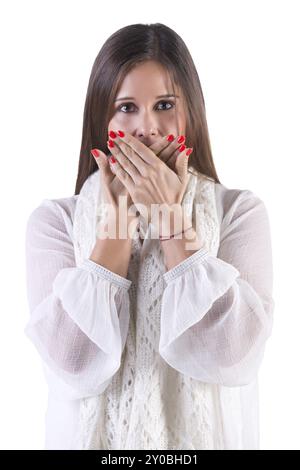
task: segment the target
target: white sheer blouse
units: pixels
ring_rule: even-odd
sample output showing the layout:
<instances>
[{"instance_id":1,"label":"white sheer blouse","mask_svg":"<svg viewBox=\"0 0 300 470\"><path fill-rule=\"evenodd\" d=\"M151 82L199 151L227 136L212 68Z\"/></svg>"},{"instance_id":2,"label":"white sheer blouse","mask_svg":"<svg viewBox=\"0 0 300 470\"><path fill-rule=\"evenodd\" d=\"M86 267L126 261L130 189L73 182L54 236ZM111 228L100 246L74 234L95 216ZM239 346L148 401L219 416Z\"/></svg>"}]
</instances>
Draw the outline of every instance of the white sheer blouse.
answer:
<instances>
[{"instance_id":1,"label":"white sheer blouse","mask_svg":"<svg viewBox=\"0 0 300 470\"><path fill-rule=\"evenodd\" d=\"M263 357L266 341L272 332L274 303L272 296L273 273L270 228L267 210L262 200L249 190L229 189L221 184L216 184L216 198L220 229L220 244L217 257L201 249L163 275L167 284L162 299L160 353L170 366L203 382L216 383L229 387L240 387L240 397L243 416L243 443L234 441L235 431L231 416L224 411L223 420L227 420L228 448L259 449L258 383L257 374ZM74 444L80 398L100 394L118 369L126 338L124 327L129 310L128 291L131 281L87 259L82 267L76 267L72 236L73 217L77 196L67 198L43 201L30 215L27 225L26 236L27 289L30 314L25 331L41 357L49 390L48 406L46 416L46 449L72 449Z\"/></svg>"}]
</instances>

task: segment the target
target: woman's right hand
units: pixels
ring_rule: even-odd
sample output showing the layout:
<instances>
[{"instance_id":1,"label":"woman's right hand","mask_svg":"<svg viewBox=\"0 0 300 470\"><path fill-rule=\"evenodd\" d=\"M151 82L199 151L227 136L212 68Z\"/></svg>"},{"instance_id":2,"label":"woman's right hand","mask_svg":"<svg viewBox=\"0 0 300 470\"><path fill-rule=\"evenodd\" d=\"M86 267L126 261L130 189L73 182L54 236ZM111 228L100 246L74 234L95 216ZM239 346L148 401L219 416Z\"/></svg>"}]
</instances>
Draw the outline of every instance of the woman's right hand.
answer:
<instances>
[{"instance_id":1,"label":"woman's right hand","mask_svg":"<svg viewBox=\"0 0 300 470\"><path fill-rule=\"evenodd\" d=\"M134 206L130 195L127 189L116 175L115 176L113 165L110 160L111 154L106 155L105 153L95 147L91 152L99 168L102 201L109 206L109 213L107 214L108 218L104 224L104 228L108 229L109 219L112 218L114 225L116 222L117 238L123 223L127 220L126 227L130 226L130 232L133 231L138 223L138 215L135 210L129 210L130 206ZM125 200L126 214L122 213L122 219L119 218L119 205L120 203L119 196L126 196L128 200Z\"/></svg>"},{"instance_id":2,"label":"woman's right hand","mask_svg":"<svg viewBox=\"0 0 300 470\"><path fill-rule=\"evenodd\" d=\"M91 153L94 157L97 164L100 170L100 180L104 203L111 204L114 210L118 210L119 204L119 196L127 196L127 209L133 204L130 194L118 177L115 175L113 165L110 160L111 154L106 155L105 153L98 149L92 149Z\"/></svg>"}]
</instances>

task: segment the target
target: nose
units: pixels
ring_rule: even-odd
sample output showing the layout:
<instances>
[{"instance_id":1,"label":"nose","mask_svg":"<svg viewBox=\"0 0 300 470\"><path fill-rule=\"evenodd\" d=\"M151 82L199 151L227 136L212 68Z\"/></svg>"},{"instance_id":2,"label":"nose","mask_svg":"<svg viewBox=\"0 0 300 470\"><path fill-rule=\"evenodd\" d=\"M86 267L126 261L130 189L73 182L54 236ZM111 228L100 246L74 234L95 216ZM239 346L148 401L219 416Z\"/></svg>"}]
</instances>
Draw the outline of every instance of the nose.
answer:
<instances>
[{"instance_id":1,"label":"nose","mask_svg":"<svg viewBox=\"0 0 300 470\"><path fill-rule=\"evenodd\" d=\"M136 136L144 145L149 146L153 144L157 139L159 135L158 124L156 121L156 117L150 112L144 111L146 112L141 113L137 120L136 131Z\"/></svg>"},{"instance_id":2,"label":"nose","mask_svg":"<svg viewBox=\"0 0 300 470\"><path fill-rule=\"evenodd\" d=\"M157 140L159 134L156 128L152 127L151 128L147 128L144 126L140 126L138 130L137 131L137 138L145 145L149 147L150 146Z\"/></svg>"}]
</instances>

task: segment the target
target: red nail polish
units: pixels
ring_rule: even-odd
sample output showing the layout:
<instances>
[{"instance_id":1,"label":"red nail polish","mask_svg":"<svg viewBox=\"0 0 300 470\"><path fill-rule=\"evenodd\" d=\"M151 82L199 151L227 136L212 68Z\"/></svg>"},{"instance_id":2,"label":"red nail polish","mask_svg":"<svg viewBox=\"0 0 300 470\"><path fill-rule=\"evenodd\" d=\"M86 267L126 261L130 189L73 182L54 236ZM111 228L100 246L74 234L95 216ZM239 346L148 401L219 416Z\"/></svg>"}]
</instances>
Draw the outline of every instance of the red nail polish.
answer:
<instances>
[{"instance_id":1,"label":"red nail polish","mask_svg":"<svg viewBox=\"0 0 300 470\"><path fill-rule=\"evenodd\" d=\"M113 141L109 139L108 144L109 147L112 148L114 147L114 142Z\"/></svg>"},{"instance_id":2,"label":"red nail polish","mask_svg":"<svg viewBox=\"0 0 300 470\"><path fill-rule=\"evenodd\" d=\"M189 148L186 153L187 157L188 156L193 152L193 148Z\"/></svg>"},{"instance_id":3,"label":"red nail polish","mask_svg":"<svg viewBox=\"0 0 300 470\"><path fill-rule=\"evenodd\" d=\"M119 130L118 129L118 134L120 137L124 137L125 135L125 133L123 131Z\"/></svg>"},{"instance_id":4,"label":"red nail polish","mask_svg":"<svg viewBox=\"0 0 300 470\"><path fill-rule=\"evenodd\" d=\"M110 132L109 130L109 136L114 139L114 138L118 137L117 136L115 132L111 130Z\"/></svg>"},{"instance_id":5,"label":"red nail polish","mask_svg":"<svg viewBox=\"0 0 300 470\"><path fill-rule=\"evenodd\" d=\"M181 135L178 139L177 142L179 143L183 143L185 140L185 136Z\"/></svg>"},{"instance_id":6,"label":"red nail polish","mask_svg":"<svg viewBox=\"0 0 300 470\"><path fill-rule=\"evenodd\" d=\"M175 137L171 134L169 135L168 135L167 139L170 143L171 142L173 141Z\"/></svg>"},{"instance_id":7,"label":"red nail polish","mask_svg":"<svg viewBox=\"0 0 300 470\"><path fill-rule=\"evenodd\" d=\"M100 153L98 149L92 149L91 152L93 156L97 158L98 157L100 156Z\"/></svg>"},{"instance_id":8,"label":"red nail polish","mask_svg":"<svg viewBox=\"0 0 300 470\"><path fill-rule=\"evenodd\" d=\"M183 152L185 150L186 146L184 144L179 147L179 152Z\"/></svg>"},{"instance_id":9,"label":"red nail polish","mask_svg":"<svg viewBox=\"0 0 300 470\"><path fill-rule=\"evenodd\" d=\"M115 163L116 161L114 157L112 156L110 159L111 163Z\"/></svg>"}]
</instances>

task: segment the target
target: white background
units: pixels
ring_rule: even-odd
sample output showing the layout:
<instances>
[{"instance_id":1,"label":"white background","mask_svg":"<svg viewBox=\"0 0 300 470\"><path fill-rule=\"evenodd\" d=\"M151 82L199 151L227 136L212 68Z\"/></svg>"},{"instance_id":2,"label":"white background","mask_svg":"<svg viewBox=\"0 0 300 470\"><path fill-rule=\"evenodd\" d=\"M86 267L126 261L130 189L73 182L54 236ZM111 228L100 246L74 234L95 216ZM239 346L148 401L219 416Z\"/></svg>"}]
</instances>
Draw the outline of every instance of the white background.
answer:
<instances>
[{"instance_id":1,"label":"white background","mask_svg":"<svg viewBox=\"0 0 300 470\"><path fill-rule=\"evenodd\" d=\"M189 49L197 67L205 98L208 123L215 165L221 182L229 188L251 189L266 203L271 223L274 269L275 322L272 336L269 340L259 374L260 384L261 449L300 449L299 420L299 349L300 340L299 279L299 162L300 74L299 66L300 22L300 1L240 1L116 1L9 1L0 3L1 101L0 114L1 136L1 303L2 325L0 331L1 382L0 445L1 449L44 449L44 415L46 407L47 390L38 353L23 332L29 313L26 296L24 239L26 222L29 214L44 198L68 197L74 194L80 146L84 101L92 65L104 41L119 28L136 23L164 23L180 35Z\"/></svg>"}]
</instances>

